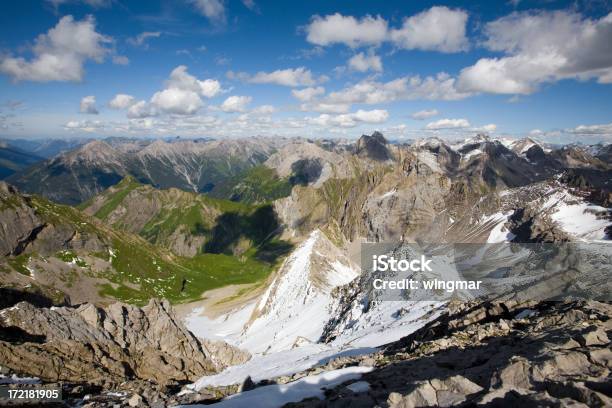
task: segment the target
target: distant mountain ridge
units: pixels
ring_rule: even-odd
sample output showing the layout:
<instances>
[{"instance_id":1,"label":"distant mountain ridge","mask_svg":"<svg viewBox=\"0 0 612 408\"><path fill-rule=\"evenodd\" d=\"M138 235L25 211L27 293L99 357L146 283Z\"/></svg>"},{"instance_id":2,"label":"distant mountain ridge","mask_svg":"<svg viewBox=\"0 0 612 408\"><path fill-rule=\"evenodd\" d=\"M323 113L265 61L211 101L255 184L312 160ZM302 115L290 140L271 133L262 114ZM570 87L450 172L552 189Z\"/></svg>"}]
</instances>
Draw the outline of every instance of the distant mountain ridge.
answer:
<instances>
[{"instance_id":1,"label":"distant mountain ridge","mask_svg":"<svg viewBox=\"0 0 612 408\"><path fill-rule=\"evenodd\" d=\"M32 165L45 159L0 140L0 179L3 179Z\"/></svg>"},{"instance_id":2,"label":"distant mountain ridge","mask_svg":"<svg viewBox=\"0 0 612 408\"><path fill-rule=\"evenodd\" d=\"M182 140L170 143L161 140L153 141L136 141L129 139L124 141L114 140L108 141L94 140L74 150L63 153L51 159L41 162L21 173L13 175L8 181L27 192L40 194L54 201L73 205L85 201L129 175L140 181L161 188L176 187L187 191L202 192L210 192L226 181L260 164L268 158L282 141L253 139L245 140L204 141Z\"/></svg>"},{"instance_id":3,"label":"distant mountain ridge","mask_svg":"<svg viewBox=\"0 0 612 408\"><path fill-rule=\"evenodd\" d=\"M192 140L176 139L162 140L113 138L91 141L77 148L36 164L9 177L7 181L26 192L40 194L54 201L74 205L85 201L128 176L157 188L175 187L187 191L210 194L215 197L253 203L273 200L289 195L292 185L316 182L320 184L329 177L351 178L355 168L351 160L363 160L362 164L371 168L378 162L398 165L406 155L415 154L422 160L441 168L452 179L462 180L468 189L515 187L542 180L567 168L593 168L605 171L609 166L608 162L609 148L599 147L594 151L578 146L549 147L529 138L515 141L498 140L482 135L453 144L434 138L415 141L411 144L389 143L381 133L375 132L372 136L365 135L352 144L346 141L275 138L256 138L217 140Z\"/></svg>"}]
</instances>

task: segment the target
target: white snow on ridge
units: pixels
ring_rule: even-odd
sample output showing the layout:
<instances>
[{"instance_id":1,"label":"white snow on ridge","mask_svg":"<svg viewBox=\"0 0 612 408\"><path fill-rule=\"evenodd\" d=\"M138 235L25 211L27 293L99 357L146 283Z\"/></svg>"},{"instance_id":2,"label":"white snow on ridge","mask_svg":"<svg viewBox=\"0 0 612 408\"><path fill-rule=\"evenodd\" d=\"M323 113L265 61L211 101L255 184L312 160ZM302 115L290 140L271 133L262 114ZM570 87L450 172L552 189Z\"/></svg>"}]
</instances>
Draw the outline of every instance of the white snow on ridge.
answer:
<instances>
[{"instance_id":1,"label":"white snow on ridge","mask_svg":"<svg viewBox=\"0 0 612 408\"><path fill-rule=\"evenodd\" d=\"M374 303L364 312L360 305L355 304L351 313L351 320L345 325L340 327L339 334L331 344L339 349L377 347L396 341L419 329L432 319L438 317L441 312L442 302L426 301L400 301L388 300Z\"/></svg>"},{"instance_id":2,"label":"white snow on ridge","mask_svg":"<svg viewBox=\"0 0 612 408\"><path fill-rule=\"evenodd\" d=\"M496 226L492 229L486 242L489 243L494 243L509 242L516 237L505 226L505 224L508 220L513 211L509 211L511 212L503 213L499 212L487 217L487 221L497 222Z\"/></svg>"},{"instance_id":3,"label":"white snow on ridge","mask_svg":"<svg viewBox=\"0 0 612 408\"><path fill-rule=\"evenodd\" d=\"M14 374L13 374L9 377L5 375L1 374L0 375L0 384L37 384L42 383L40 379L36 377L20 377Z\"/></svg>"},{"instance_id":4,"label":"white snow on ridge","mask_svg":"<svg viewBox=\"0 0 612 408\"><path fill-rule=\"evenodd\" d=\"M578 196L574 195L566 189L562 189L552 193L543 204L541 209L549 214L552 220L564 231L576 238L587 240L603 240L607 239L605 231L606 227L612 224L608 218L610 209L590 203Z\"/></svg>"},{"instance_id":5,"label":"white snow on ridge","mask_svg":"<svg viewBox=\"0 0 612 408\"><path fill-rule=\"evenodd\" d=\"M574 204L560 203L556 206L555 211L550 217L559 224L563 230L576 237L588 240L601 240L606 239L605 228L612 223L608 220L597 216L597 214L605 214L608 210L607 208L583 202Z\"/></svg>"},{"instance_id":6,"label":"white snow on ridge","mask_svg":"<svg viewBox=\"0 0 612 408\"><path fill-rule=\"evenodd\" d=\"M317 342L330 315L337 305L337 299L333 299L331 292L335 287L347 284L360 273L347 262L341 262L343 256L320 231L316 230L292 254L285 262L257 306L255 318L246 328L237 345L254 353L278 351L289 349L295 346L296 342Z\"/></svg>"},{"instance_id":7,"label":"white snow on ridge","mask_svg":"<svg viewBox=\"0 0 612 408\"><path fill-rule=\"evenodd\" d=\"M476 148L462 155L462 159L468 161L466 160L470 160L473 157L477 156L483 153L482 149Z\"/></svg>"},{"instance_id":8,"label":"white snow on ridge","mask_svg":"<svg viewBox=\"0 0 612 408\"><path fill-rule=\"evenodd\" d=\"M285 384L278 384L259 387L253 390L233 395L212 406L220 407L233 408L249 407L250 408L273 408L280 407L291 402L298 402L306 398L314 397L321 398L324 396L324 390L332 388L347 381L352 380L359 379L362 374L372 371L373 367L357 366L328 371L315 375L307 376L295 381ZM191 405L188 407L207 407L212 405Z\"/></svg>"},{"instance_id":9,"label":"white snow on ridge","mask_svg":"<svg viewBox=\"0 0 612 408\"><path fill-rule=\"evenodd\" d=\"M235 345L244 326L248 321L257 303L253 301L244 306L214 319L211 319L202 314L203 308L200 307L195 309L186 317L184 322L192 333L201 338L213 340L222 340Z\"/></svg>"},{"instance_id":10,"label":"white snow on ridge","mask_svg":"<svg viewBox=\"0 0 612 408\"><path fill-rule=\"evenodd\" d=\"M266 354L260 354L253 356L250 360L243 364L229 367L222 372L211 376L202 377L195 383L188 387L192 389L199 389L209 386L223 386L242 383L248 376L256 382L281 376L291 375L308 369L314 366L323 364L337 357L344 356L355 356L375 352L376 348L354 348L343 350L324 344L308 344L292 349Z\"/></svg>"},{"instance_id":11,"label":"white snow on ridge","mask_svg":"<svg viewBox=\"0 0 612 408\"><path fill-rule=\"evenodd\" d=\"M202 310L196 310L185 319L187 327L198 336L205 338L220 339L254 354L275 352L290 349L298 344L315 343L319 340L325 325L338 304L338 300L333 298L331 293L334 288L347 284L359 275L359 270L317 229L286 259L273 281L260 298L238 310L215 319L211 319L200 315Z\"/></svg>"},{"instance_id":12,"label":"white snow on ridge","mask_svg":"<svg viewBox=\"0 0 612 408\"><path fill-rule=\"evenodd\" d=\"M268 289L257 302L252 302L241 309L215 319L198 316L199 310L186 318L187 327L198 336L224 340L233 345L251 352L254 356L244 364L230 367L217 375L203 377L189 388L198 389L209 386L221 386L241 383L249 376L255 381L293 374L341 356L368 354L376 351L376 347L395 341L415 331L440 313L439 302L391 301L377 302L366 308L360 300L353 303L349 318L338 325L338 336L329 343L318 343L330 318L338 314L341 298L336 294L332 296L332 290L348 283L358 276L358 269L319 231L314 231L286 260Z\"/></svg>"}]
</instances>

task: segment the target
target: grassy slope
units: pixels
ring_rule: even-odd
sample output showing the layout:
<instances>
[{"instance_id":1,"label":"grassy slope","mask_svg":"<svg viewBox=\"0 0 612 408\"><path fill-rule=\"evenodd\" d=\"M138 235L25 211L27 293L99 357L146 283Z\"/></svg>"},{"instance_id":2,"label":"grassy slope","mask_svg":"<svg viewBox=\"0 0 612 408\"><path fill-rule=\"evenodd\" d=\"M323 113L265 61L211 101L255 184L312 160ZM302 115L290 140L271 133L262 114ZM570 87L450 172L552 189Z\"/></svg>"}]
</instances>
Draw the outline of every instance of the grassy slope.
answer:
<instances>
[{"instance_id":1,"label":"grassy slope","mask_svg":"<svg viewBox=\"0 0 612 408\"><path fill-rule=\"evenodd\" d=\"M292 185L287 178L282 178L278 177L274 170L269 168L262 164L251 168L238 175L231 178L225 183L216 186L210 193L213 197L223 198L252 204L269 202L279 198L285 197L291 194Z\"/></svg>"},{"instance_id":2,"label":"grassy slope","mask_svg":"<svg viewBox=\"0 0 612 408\"><path fill-rule=\"evenodd\" d=\"M231 284L252 283L265 279L277 263L259 260L252 254L239 258L222 254L204 254L191 258L177 257L167 250L153 245L138 236L112 228L72 207L56 204L42 198L35 196L30 200L30 204L45 222L55 225L68 225L83 235L95 235L110 248L108 252L97 253L58 251L55 257L67 262L76 261L74 268L80 268L78 273L94 277L105 278L114 284L106 284L101 287L101 294L134 304L145 304L151 297L164 297L175 303L199 299L203 291ZM29 257L38 257L37 253L8 258L8 264L17 271L24 274L29 274L26 267ZM83 260L89 257L97 257L111 262L112 268L104 270L95 270Z\"/></svg>"},{"instance_id":3,"label":"grassy slope","mask_svg":"<svg viewBox=\"0 0 612 408\"><path fill-rule=\"evenodd\" d=\"M141 185L129 177L102 194L103 203L94 216L104 222L134 190L137 197L155 196L151 198L161 204L161 210L137 233L151 244L164 242L178 229L186 228L192 235L205 235L206 243L199 254L191 258L173 256L174 264L170 264L150 255L142 255L140 249L126 244L125 238L112 241L117 257L113 259L114 269L130 282L140 284L142 295L125 285L115 290L109 285L104 288L104 293L128 301L140 303L152 295L166 297L176 302L199 298L203 291L230 284L251 283L265 278L291 248L291 245L275 237L278 227L272 208L268 205L250 205L177 190L158 190L146 185ZM116 234L130 235L119 231L126 227L121 220L111 226ZM236 246L242 246L239 257L233 254ZM91 205L91 200L80 207L84 209ZM134 273L135 269L143 272L140 276ZM121 278L113 278L114 282L121 283Z\"/></svg>"}]
</instances>

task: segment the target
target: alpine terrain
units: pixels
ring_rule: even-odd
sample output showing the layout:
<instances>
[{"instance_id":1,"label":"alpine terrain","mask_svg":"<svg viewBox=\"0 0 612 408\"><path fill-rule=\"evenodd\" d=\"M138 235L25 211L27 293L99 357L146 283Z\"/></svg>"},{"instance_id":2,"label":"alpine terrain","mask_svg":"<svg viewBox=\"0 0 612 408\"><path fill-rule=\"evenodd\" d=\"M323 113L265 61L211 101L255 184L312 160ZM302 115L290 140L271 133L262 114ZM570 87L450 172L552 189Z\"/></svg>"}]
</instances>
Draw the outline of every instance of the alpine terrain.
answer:
<instances>
[{"instance_id":1,"label":"alpine terrain","mask_svg":"<svg viewBox=\"0 0 612 408\"><path fill-rule=\"evenodd\" d=\"M0 407L123 408L247 408L612 407L612 0L409 1L129 0L31 0L0 2Z\"/></svg>"},{"instance_id":2,"label":"alpine terrain","mask_svg":"<svg viewBox=\"0 0 612 408\"><path fill-rule=\"evenodd\" d=\"M392 144L378 131L354 142L305 139L189 142L95 141L12 175L1 187L2 299L0 352L5 379L61 384L68 398L95 406L121 404L158 406L196 403L244 406L263 400L268 407L300 402L299 406L352 403L364 406L411 406L526 402L534 404L580 403L603 406L611 400L606 390L610 357L609 306L602 302L549 303L532 299L434 300L415 296L391 301L378 298L369 291L369 280L360 266L360 244L366 242L395 242L396 249L415 244L598 243L608 245L612 232L610 172L612 167L604 147L552 146L531 139L501 140L481 135L453 144L434 138ZM549 291L562 290L546 277L537 281ZM203 195L203 179L217 182ZM509 256L491 249L488 260ZM203 171L204 166L215 166L220 172ZM228 154L207 156L220 148ZM528 262L515 254L514 264ZM492 355L488 348L505 350ZM608 285L605 274L598 285Z\"/></svg>"}]
</instances>

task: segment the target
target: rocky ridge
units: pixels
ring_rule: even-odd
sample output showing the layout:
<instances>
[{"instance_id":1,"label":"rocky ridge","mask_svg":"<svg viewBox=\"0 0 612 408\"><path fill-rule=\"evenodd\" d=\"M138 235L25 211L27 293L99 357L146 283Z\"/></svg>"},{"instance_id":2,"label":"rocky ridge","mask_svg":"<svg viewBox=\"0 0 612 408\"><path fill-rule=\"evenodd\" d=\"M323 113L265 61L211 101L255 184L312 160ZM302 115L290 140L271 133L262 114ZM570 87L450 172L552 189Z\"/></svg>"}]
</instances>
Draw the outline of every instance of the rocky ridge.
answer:
<instances>
[{"instance_id":1,"label":"rocky ridge","mask_svg":"<svg viewBox=\"0 0 612 408\"><path fill-rule=\"evenodd\" d=\"M611 335L612 329L610 318L612 305L593 301L568 301L518 304L514 302L451 303L444 314L414 333L383 348L377 353L355 357L340 357L320 366L289 376L275 378L256 386L272 383L284 384L325 371L358 365L375 367L373 371L365 374L360 378L326 390L324 400L314 399L285 405L289 407L373 407L480 406L492 407L512 405L529 406L581 406L604 407L612 403L609 378L612 367ZM225 389L231 393L237 390Z\"/></svg>"},{"instance_id":2,"label":"rocky ridge","mask_svg":"<svg viewBox=\"0 0 612 408\"><path fill-rule=\"evenodd\" d=\"M0 358L5 374L17 373L21 376L37 377L46 383L64 382L89 388L102 387L107 390L131 392L139 390L148 394L147 405L163 401L169 391L187 382L193 381L203 375L215 373L230 365L241 363L249 359L249 354L221 342L211 342L197 338L187 330L174 314L168 301L152 300L142 308L120 303L115 303L105 308L100 308L88 303L73 307L38 308L26 302L21 302L0 311Z\"/></svg>"},{"instance_id":3,"label":"rocky ridge","mask_svg":"<svg viewBox=\"0 0 612 408\"><path fill-rule=\"evenodd\" d=\"M213 190L216 185L266 160L283 141L282 139L253 139L237 141L232 140L216 141L182 140L168 142L160 140L135 142L131 140L94 140L73 150L44 161L10 177L8 181L24 191L39 194L60 203L76 205L90 198L129 175L143 182L163 188L176 187L187 191L206 192Z\"/></svg>"}]
</instances>

